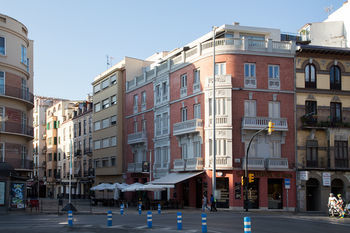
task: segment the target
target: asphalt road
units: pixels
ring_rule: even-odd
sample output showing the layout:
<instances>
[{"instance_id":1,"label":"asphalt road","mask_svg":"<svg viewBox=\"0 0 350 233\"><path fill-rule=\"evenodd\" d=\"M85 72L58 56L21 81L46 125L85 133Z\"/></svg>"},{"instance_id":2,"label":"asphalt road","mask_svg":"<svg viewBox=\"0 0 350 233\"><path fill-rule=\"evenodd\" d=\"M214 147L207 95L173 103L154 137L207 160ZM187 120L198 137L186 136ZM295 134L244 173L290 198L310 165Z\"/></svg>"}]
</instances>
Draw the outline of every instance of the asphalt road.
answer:
<instances>
[{"instance_id":1,"label":"asphalt road","mask_svg":"<svg viewBox=\"0 0 350 233\"><path fill-rule=\"evenodd\" d=\"M153 211L153 225L152 229L147 229L146 212L143 212L141 216L136 213L130 213L124 216L117 214L113 214L113 227L107 227L107 219L106 215L74 215L74 226L70 228L67 224L67 216L63 215L35 214L25 214L13 213L0 216L0 232L12 233L33 232L43 233L52 232L81 232L90 233L101 232L105 233L114 232L178 232L176 222L176 212L158 214ZM257 233L285 233L306 232L310 233L337 232L350 232L350 218L341 219L322 216L281 214L275 213L248 213L250 214L235 212L219 212L215 213L207 213L207 220L208 232L217 233L228 233L243 232L243 216L251 216L252 232ZM201 227L201 211L183 212L183 228L182 232L202 232Z\"/></svg>"}]
</instances>

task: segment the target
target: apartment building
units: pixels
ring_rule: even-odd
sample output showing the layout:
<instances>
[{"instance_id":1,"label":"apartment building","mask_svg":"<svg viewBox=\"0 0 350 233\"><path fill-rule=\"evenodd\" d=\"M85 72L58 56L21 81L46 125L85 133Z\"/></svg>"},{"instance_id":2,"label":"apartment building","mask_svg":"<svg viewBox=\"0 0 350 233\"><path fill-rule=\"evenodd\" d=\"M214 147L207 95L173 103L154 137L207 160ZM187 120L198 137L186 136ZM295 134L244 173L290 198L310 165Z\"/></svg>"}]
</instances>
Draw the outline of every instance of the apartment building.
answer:
<instances>
[{"instance_id":1,"label":"apartment building","mask_svg":"<svg viewBox=\"0 0 350 233\"><path fill-rule=\"evenodd\" d=\"M95 78L92 84L93 86L93 105L94 105L92 122L93 126L93 134L92 138L93 142L93 154L95 173L95 184L104 183L108 183L123 182L125 175L123 172L124 165L123 134L123 119L124 97L124 89L125 79L130 79L141 73L141 68L150 63L145 61L133 58L125 57L124 59Z\"/></svg>"},{"instance_id":2,"label":"apartment building","mask_svg":"<svg viewBox=\"0 0 350 233\"><path fill-rule=\"evenodd\" d=\"M174 189L155 194L154 198L174 199L186 206L200 207L203 193L211 195L213 158L213 121L216 121L216 163L217 201L219 207L243 209L243 191L241 182L247 145L252 135L261 129L265 128L270 120L276 124L275 131L270 137L264 131L253 142L249 153L248 170L255 175L254 182L249 184L250 208L267 209L283 209L294 210L296 205L295 186L294 110L289 106L294 106L294 65L295 43L282 41L279 29L259 28L241 26L237 23L233 25L223 25L216 30L215 36L216 40L215 45L216 116L213 120L213 31L182 47L166 54L147 68L142 70L142 74L131 80L126 79L125 116L125 136L127 140L125 154L128 161L127 172L128 182L150 181L138 164L142 161L151 162L151 182L155 184L167 184L174 185ZM285 179L291 182L290 190L286 190Z\"/></svg>"},{"instance_id":3,"label":"apartment building","mask_svg":"<svg viewBox=\"0 0 350 233\"><path fill-rule=\"evenodd\" d=\"M349 119L350 113L350 101L349 97L350 85L349 81L350 69L350 50L348 49L313 45L300 45L296 55L296 105L298 172L298 179L297 188L298 202L300 211L328 211L327 205L328 201L329 193L341 194L345 200L350 200L350 195L349 170L350 164L348 152L349 150L350 123Z\"/></svg>"},{"instance_id":4,"label":"apartment building","mask_svg":"<svg viewBox=\"0 0 350 233\"><path fill-rule=\"evenodd\" d=\"M31 181L32 185L31 193L31 197L46 197L46 187L44 183L43 177L46 177L46 142L45 138L46 134L46 112L47 108L48 108L56 103L62 99L60 99L38 96L35 96L34 99L33 125L34 129L33 152L33 165L34 163L33 172L33 177ZM37 195L39 191L40 195ZM38 188L38 183L40 185Z\"/></svg>"},{"instance_id":5,"label":"apartment building","mask_svg":"<svg viewBox=\"0 0 350 233\"><path fill-rule=\"evenodd\" d=\"M24 208L24 202L26 198L26 182L31 176L33 165L32 160L33 146L32 142L33 138L32 115L32 110L34 105L33 90L33 41L28 38L28 30L24 24L6 15L0 14L0 193L1 198L0 201L0 211L10 208ZM21 194L20 198L16 198L9 191L14 189Z\"/></svg>"}]
</instances>

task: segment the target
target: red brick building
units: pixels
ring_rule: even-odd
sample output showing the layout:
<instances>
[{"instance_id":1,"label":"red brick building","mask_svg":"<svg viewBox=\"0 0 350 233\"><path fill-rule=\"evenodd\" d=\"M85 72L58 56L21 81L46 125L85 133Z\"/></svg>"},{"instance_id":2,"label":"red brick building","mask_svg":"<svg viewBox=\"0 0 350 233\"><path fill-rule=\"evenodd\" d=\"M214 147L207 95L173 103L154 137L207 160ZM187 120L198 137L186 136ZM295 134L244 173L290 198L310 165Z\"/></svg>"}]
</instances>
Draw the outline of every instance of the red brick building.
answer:
<instances>
[{"instance_id":1,"label":"red brick building","mask_svg":"<svg viewBox=\"0 0 350 233\"><path fill-rule=\"evenodd\" d=\"M293 210L296 204L295 189L294 75L294 59L295 47L292 42L280 41L280 31L275 29L246 27L235 25L222 25L216 31L215 56L216 62L215 71L216 90L215 94L216 104L216 158L217 206L224 208L243 208L243 189L240 178L244 173L244 159L247 146L252 135L259 130L265 128L270 120L275 123L275 130L270 137L265 130L254 139L249 152L248 170L255 175L254 182L249 184L248 196L250 200L250 208L265 209L282 209L287 207L287 191L285 187L285 179L291 179L288 201L289 210ZM185 46L168 53L138 76L131 80L126 80L125 124L127 175L129 182L149 182L149 173L143 173L139 163L145 161L152 163L150 168L152 183L174 185L170 190L154 194L155 199L172 199L182 205L196 207L201 207L203 194L212 194L213 132L213 32L211 32Z\"/></svg>"}]
</instances>

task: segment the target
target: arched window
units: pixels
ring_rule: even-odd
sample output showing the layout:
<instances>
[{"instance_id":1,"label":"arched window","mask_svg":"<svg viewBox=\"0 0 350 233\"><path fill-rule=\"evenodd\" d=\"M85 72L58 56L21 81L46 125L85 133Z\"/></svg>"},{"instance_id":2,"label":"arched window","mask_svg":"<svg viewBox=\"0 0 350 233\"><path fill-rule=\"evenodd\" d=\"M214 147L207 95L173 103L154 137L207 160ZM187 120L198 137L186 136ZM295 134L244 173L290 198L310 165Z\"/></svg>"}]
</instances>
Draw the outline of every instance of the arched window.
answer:
<instances>
[{"instance_id":1,"label":"arched window","mask_svg":"<svg viewBox=\"0 0 350 233\"><path fill-rule=\"evenodd\" d=\"M341 71L339 67L335 65L333 65L330 69L330 89L337 90L341 90Z\"/></svg>"},{"instance_id":2,"label":"arched window","mask_svg":"<svg viewBox=\"0 0 350 233\"><path fill-rule=\"evenodd\" d=\"M310 63L311 64L306 65L305 70L305 88L316 88L316 69L314 65Z\"/></svg>"}]
</instances>

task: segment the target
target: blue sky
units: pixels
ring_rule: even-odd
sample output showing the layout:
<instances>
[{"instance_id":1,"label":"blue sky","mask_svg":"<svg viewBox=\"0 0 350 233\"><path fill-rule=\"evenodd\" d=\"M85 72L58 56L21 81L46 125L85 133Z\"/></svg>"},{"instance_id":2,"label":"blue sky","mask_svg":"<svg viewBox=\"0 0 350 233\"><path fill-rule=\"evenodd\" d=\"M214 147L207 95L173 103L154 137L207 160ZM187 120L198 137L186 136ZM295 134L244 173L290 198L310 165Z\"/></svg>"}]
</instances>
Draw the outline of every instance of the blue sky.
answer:
<instances>
[{"instance_id":1,"label":"blue sky","mask_svg":"<svg viewBox=\"0 0 350 233\"><path fill-rule=\"evenodd\" d=\"M113 63L120 61L124 56L128 56L143 59L156 52L170 50L188 43L210 31L212 26L238 22L242 25L278 28L283 32L296 32L304 23L322 21L328 17L324 9L332 5L334 9L338 9L345 0L251 0L247 1L227 0L208 1L204 0L110 0L62 0L58 1L40 0L0 0L0 13L13 17L26 25L29 31L29 37L34 40L34 94L45 96L73 99L85 99L86 95L92 92L91 83L95 77L106 69L106 55L114 57Z\"/></svg>"}]
</instances>

